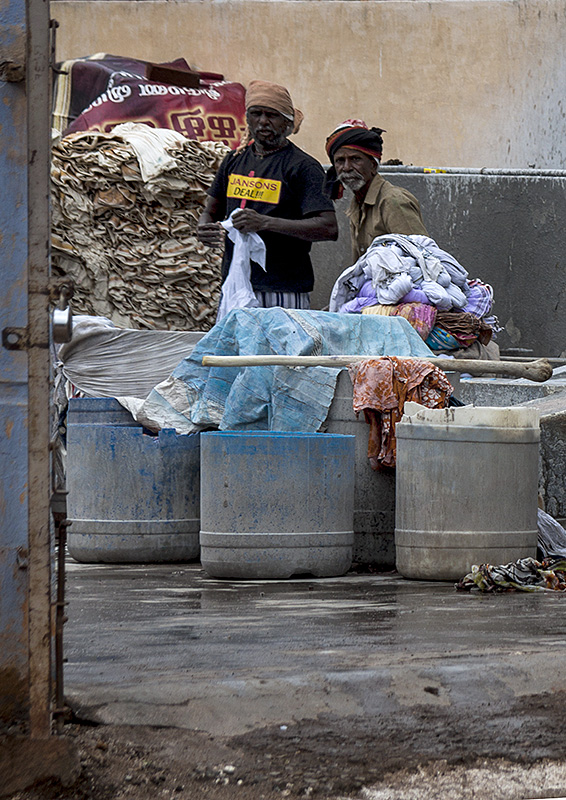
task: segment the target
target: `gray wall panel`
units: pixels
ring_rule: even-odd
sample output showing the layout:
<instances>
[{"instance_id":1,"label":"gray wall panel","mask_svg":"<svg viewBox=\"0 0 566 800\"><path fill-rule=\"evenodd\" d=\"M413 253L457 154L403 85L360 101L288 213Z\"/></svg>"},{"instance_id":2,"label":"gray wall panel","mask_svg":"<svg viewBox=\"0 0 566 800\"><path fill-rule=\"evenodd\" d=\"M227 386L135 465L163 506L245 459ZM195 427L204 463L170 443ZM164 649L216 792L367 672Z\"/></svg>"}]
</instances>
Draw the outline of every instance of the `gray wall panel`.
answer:
<instances>
[{"instance_id":1,"label":"gray wall panel","mask_svg":"<svg viewBox=\"0 0 566 800\"><path fill-rule=\"evenodd\" d=\"M566 232L563 222L566 216L566 173L549 176L532 170L527 174L482 174L478 172L446 174L412 173L383 168L382 172L387 179L410 190L420 201L424 219L430 234L440 246L456 257L473 277L477 277L493 286L495 298L494 311L504 328L497 340L503 349L514 347L530 349L536 354L554 357L566 354L566 272L564 268L566 241ZM323 308L327 303L333 283L342 270L351 263L348 227L344 211L348 203L341 199L337 204L341 235L337 243L316 243L313 248L316 282L312 307Z\"/></svg>"}]
</instances>

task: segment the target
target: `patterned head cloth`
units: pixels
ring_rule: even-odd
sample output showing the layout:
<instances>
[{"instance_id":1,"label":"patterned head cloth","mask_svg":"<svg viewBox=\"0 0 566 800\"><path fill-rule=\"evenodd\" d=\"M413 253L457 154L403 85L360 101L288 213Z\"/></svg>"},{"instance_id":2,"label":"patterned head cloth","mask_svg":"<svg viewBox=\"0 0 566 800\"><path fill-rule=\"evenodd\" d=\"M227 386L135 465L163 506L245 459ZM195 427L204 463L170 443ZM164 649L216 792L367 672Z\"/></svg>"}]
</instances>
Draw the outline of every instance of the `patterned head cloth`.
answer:
<instances>
[{"instance_id":1,"label":"patterned head cloth","mask_svg":"<svg viewBox=\"0 0 566 800\"><path fill-rule=\"evenodd\" d=\"M326 151L332 164L334 164L334 157L337 151L342 147L358 150L374 158L381 159L382 155L383 141L381 134L386 131L376 127L369 129L365 122L355 119L349 119L339 125L329 136L326 141Z\"/></svg>"},{"instance_id":2,"label":"patterned head cloth","mask_svg":"<svg viewBox=\"0 0 566 800\"><path fill-rule=\"evenodd\" d=\"M294 108L289 92L286 88L277 84L259 80L255 80L250 82L246 92L245 104L246 110L253 106L261 106L273 109L277 111L292 122L294 123L293 133L297 133L304 118L302 112L298 109Z\"/></svg>"},{"instance_id":3,"label":"patterned head cloth","mask_svg":"<svg viewBox=\"0 0 566 800\"><path fill-rule=\"evenodd\" d=\"M326 191L333 200L341 198L344 188L338 179L334 165L334 158L337 151L343 147L360 151L371 157L381 160L382 154L383 140L381 135L385 130L375 127L369 129L364 121L357 119L348 119L339 125L328 137L326 141L326 150L332 165L327 172L325 183Z\"/></svg>"}]
</instances>

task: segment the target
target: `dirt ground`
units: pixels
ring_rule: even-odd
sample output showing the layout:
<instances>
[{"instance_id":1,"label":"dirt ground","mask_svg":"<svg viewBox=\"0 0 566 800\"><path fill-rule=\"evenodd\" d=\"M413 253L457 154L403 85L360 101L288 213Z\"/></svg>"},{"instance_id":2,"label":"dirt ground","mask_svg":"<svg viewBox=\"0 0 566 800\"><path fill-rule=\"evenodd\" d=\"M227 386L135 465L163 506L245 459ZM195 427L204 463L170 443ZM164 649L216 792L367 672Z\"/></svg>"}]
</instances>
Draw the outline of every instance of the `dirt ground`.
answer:
<instances>
[{"instance_id":1,"label":"dirt ground","mask_svg":"<svg viewBox=\"0 0 566 800\"><path fill-rule=\"evenodd\" d=\"M74 786L65 789L53 781L12 795L10 800L154 800L161 797L183 800L255 800L361 798L365 800L397 800L491 798L503 800L566 796L566 731L560 711L566 698L558 694L523 699L498 716L490 717L484 707L456 716L449 710L423 707L399 718L388 715L367 721L323 718L286 727L256 730L249 734L225 739L181 729L95 725L77 720L66 725L64 734L77 744L83 771Z\"/></svg>"}]
</instances>

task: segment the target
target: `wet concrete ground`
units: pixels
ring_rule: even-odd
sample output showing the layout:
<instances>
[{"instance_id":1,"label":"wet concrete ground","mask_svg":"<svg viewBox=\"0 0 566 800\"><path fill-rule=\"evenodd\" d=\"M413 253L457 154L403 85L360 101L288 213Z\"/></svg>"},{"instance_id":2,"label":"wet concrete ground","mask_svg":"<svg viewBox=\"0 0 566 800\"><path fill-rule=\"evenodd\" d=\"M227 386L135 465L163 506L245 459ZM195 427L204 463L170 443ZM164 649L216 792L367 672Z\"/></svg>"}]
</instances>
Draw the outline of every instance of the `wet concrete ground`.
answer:
<instances>
[{"instance_id":1,"label":"wet concrete ground","mask_svg":"<svg viewBox=\"0 0 566 800\"><path fill-rule=\"evenodd\" d=\"M368 732L373 719L390 728L395 719L400 736L410 737L418 726L423 749L436 753L425 729L432 719L443 727L436 755L442 758L450 749L450 719L459 729L458 746L469 752L464 731L476 731L477 753L535 759L564 753L564 738L544 718L559 711L566 686L566 597L551 593L473 594L457 592L451 583L413 582L394 574L352 574L336 579L297 578L274 582L240 582L209 579L197 564L169 565L87 565L69 561L67 574L68 622L65 628L65 693L78 716L106 723L170 726L224 736L261 735L261 729L290 730L291 726L326 719ZM529 744L526 748L523 708L528 715ZM472 714L474 724L461 724Z\"/></svg>"}]
</instances>

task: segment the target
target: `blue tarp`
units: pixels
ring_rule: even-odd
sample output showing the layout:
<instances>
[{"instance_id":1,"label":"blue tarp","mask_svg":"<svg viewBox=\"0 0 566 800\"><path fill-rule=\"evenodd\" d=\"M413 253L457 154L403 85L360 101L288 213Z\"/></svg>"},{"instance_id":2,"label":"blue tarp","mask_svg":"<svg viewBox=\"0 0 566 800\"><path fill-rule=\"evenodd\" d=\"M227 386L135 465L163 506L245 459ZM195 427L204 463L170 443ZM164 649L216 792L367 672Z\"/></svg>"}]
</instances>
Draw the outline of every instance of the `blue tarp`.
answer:
<instances>
[{"instance_id":1,"label":"blue tarp","mask_svg":"<svg viewBox=\"0 0 566 800\"><path fill-rule=\"evenodd\" d=\"M289 310L280 308L260 309L235 309L209 331L166 381L154 388L138 414L138 419L151 427L173 427L180 433L188 433L210 428L225 430L243 430L318 431L325 420L334 395L339 368L266 366L246 367L204 367L201 359L206 355L257 355L266 354L309 355L366 355L375 357L389 355L430 357L434 355L407 321L400 317Z\"/></svg>"}]
</instances>

